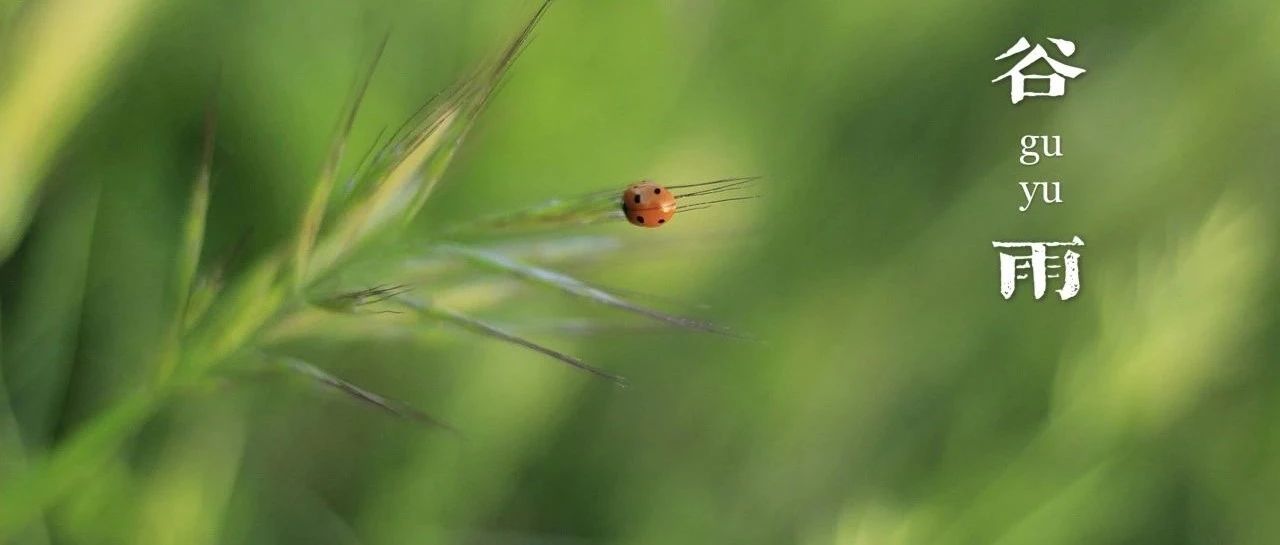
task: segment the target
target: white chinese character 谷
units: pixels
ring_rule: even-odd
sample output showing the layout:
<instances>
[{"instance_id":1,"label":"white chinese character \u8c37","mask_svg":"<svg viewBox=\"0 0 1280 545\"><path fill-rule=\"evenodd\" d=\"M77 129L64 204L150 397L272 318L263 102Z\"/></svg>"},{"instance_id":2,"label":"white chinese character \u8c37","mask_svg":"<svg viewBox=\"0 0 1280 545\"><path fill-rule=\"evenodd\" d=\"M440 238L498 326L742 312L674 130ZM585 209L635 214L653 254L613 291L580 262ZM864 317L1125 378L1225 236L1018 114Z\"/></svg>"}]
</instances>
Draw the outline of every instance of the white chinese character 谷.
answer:
<instances>
[{"instance_id":1,"label":"white chinese character \u8c37","mask_svg":"<svg viewBox=\"0 0 1280 545\"><path fill-rule=\"evenodd\" d=\"M1086 70L1065 64L1052 58L1042 45L1031 46L1026 38L1022 37L1010 48L994 60L999 61L1031 49L1012 69L993 80L992 84L1008 78L1011 84L1011 100L1015 105L1028 96L1047 96L1056 97L1065 95L1065 77L1073 79L1086 72ZM1075 51L1075 44L1071 40L1048 38L1065 57L1071 57ZM1048 92L1026 92L1026 83L1028 79L1048 80L1049 86ZM1045 61L1054 73L1050 74L1024 74L1023 71L1041 60Z\"/></svg>"},{"instance_id":2,"label":"white chinese character \u8c37","mask_svg":"<svg viewBox=\"0 0 1280 545\"><path fill-rule=\"evenodd\" d=\"M1079 270L1079 254L1069 249L1061 256L1048 255L1048 247L1077 247L1085 244L1077 235L1069 242L992 242L994 248L1026 248L1030 250L1024 255L1012 255L1002 251L999 256L1000 270L1000 292L1004 299L1010 299L1015 291L1015 286L1018 280L1031 279L1035 299L1041 299L1045 292L1048 279L1062 279L1062 287L1056 290L1061 300L1068 300L1077 295L1080 289Z\"/></svg>"}]
</instances>

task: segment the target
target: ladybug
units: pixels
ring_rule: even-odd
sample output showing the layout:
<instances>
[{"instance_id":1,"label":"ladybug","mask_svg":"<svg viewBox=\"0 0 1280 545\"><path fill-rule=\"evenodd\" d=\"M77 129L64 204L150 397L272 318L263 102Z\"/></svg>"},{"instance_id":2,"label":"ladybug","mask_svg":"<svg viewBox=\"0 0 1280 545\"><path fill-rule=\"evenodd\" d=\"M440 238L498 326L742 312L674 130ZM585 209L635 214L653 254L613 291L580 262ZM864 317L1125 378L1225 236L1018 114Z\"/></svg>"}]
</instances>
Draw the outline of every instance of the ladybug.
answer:
<instances>
[{"instance_id":1,"label":"ladybug","mask_svg":"<svg viewBox=\"0 0 1280 545\"><path fill-rule=\"evenodd\" d=\"M648 181L643 181L629 186L623 191L621 201L622 209L627 220L632 224L640 227L651 228L661 227L673 217L677 209L677 197L667 188L659 184Z\"/></svg>"}]
</instances>

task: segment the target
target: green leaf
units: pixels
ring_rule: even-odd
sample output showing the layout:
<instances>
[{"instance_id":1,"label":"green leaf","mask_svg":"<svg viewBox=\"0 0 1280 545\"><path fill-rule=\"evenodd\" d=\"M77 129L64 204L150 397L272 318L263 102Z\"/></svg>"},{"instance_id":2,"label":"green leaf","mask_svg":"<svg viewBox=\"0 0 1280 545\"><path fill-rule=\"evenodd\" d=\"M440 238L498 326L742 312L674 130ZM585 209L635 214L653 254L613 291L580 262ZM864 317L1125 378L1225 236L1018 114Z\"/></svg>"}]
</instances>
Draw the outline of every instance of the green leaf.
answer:
<instances>
[{"instance_id":1,"label":"green leaf","mask_svg":"<svg viewBox=\"0 0 1280 545\"><path fill-rule=\"evenodd\" d=\"M0 542L5 542L40 517L43 511L90 478L118 451L122 443L134 434L162 402L163 397L151 390L144 390L116 404L75 432L47 458L32 464L0 487Z\"/></svg>"},{"instance_id":2,"label":"green leaf","mask_svg":"<svg viewBox=\"0 0 1280 545\"><path fill-rule=\"evenodd\" d=\"M50 160L77 121L92 105L94 93L106 77L107 69L121 57L117 51L128 43L138 23L147 12L152 0L122 0L111 2L96 0L51 0L35 3L13 29L11 36L18 38L6 44L7 54L4 81L0 81L0 169L0 261L4 260L13 249L26 226Z\"/></svg>"}]
</instances>

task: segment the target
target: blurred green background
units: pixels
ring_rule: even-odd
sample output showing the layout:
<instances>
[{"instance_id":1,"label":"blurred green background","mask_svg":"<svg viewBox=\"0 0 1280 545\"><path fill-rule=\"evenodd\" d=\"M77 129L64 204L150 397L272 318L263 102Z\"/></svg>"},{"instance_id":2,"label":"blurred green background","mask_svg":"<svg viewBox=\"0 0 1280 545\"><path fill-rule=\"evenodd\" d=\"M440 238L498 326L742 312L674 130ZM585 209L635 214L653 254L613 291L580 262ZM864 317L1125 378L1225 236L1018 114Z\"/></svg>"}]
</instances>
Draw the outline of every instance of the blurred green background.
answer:
<instances>
[{"instance_id":1,"label":"blurred green background","mask_svg":"<svg viewBox=\"0 0 1280 545\"><path fill-rule=\"evenodd\" d=\"M409 402L463 430L461 437L415 426L296 380L233 374L170 401L13 541L21 543L593 543L1009 544L1280 543L1280 399L1278 298L1280 10L1273 2L888 2L721 0L557 0L406 240L409 248L454 222L648 178L673 183L762 174L761 199L680 217L663 229L642 231L620 222L550 235L598 237L616 244L566 268L577 277L749 333L755 341L629 326L623 315L533 288L470 295L495 300L477 312L631 379L629 389L616 389L528 351L445 327L417 336L380 335L374 318L298 342L293 351L346 378ZM248 232L248 257L281 245L296 226L346 99L382 34L392 33L349 148L360 150L499 46L537 6L527 1L0 0L0 284L0 354L7 398L0 411L0 486L59 448L82 426L145 383L169 319L167 292L209 98L217 95L219 123L206 258L228 252ZM999 298L994 240L1066 240L1082 236L1082 294L1072 301ZM1069 63L1089 70L1060 98L1011 105L996 57L1020 38L1069 37L1079 46ZM1017 163L1022 134L1062 135L1064 157L1026 168ZM1021 212L1020 181L1062 181L1064 204ZM555 330L564 318L601 326L591 335Z\"/></svg>"}]
</instances>

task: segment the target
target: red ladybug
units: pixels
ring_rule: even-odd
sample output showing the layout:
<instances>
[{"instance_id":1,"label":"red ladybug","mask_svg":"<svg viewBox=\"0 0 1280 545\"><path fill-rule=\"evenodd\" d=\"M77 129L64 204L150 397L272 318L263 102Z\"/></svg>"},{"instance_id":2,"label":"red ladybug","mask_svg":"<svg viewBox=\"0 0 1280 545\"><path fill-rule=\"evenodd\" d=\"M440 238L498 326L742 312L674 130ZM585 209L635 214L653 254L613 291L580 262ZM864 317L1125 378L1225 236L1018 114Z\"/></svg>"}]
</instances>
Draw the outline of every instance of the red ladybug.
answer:
<instances>
[{"instance_id":1,"label":"red ladybug","mask_svg":"<svg viewBox=\"0 0 1280 545\"><path fill-rule=\"evenodd\" d=\"M633 225L649 228L657 228L668 222L675 215L677 208L676 196L664 186L648 181L642 181L626 188L622 194L622 208L627 220Z\"/></svg>"}]
</instances>

